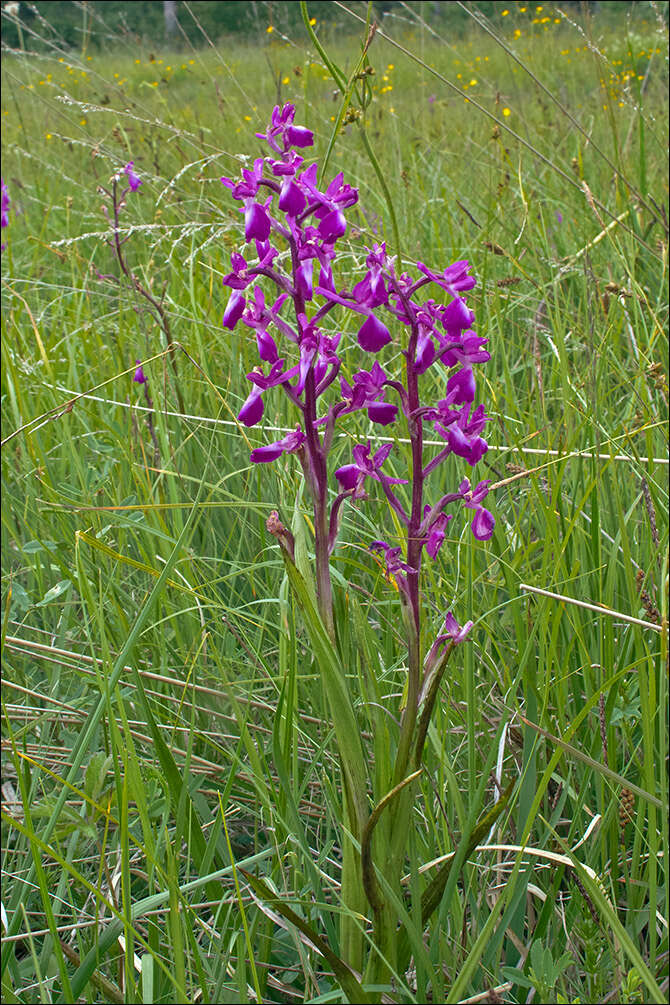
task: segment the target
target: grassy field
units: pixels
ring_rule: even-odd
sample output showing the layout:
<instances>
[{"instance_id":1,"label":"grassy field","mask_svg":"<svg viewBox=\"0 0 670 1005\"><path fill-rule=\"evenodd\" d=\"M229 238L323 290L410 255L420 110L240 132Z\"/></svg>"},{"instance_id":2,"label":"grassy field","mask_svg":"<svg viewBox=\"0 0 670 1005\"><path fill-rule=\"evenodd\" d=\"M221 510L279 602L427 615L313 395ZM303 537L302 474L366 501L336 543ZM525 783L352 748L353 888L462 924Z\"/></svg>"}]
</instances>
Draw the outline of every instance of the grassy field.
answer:
<instances>
[{"instance_id":1,"label":"grassy field","mask_svg":"<svg viewBox=\"0 0 670 1005\"><path fill-rule=\"evenodd\" d=\"M231 253L245 243L241 218L220 180L255 155L273 104L292 100L323 158L339 115L339 93L305 31L286 37L263 4L268 28L258 39L177 52L152 47L65 50L46 25L32 24L46 40L38 53L2 52L2 172L11 200L2 256L2 802L2 1000L17 1002L342 1001L328 962L249 887L241 869L258 874L337 950L341 832L339 770L321 684L266 516L274 507L289 515L306 507L299 469L288 456L267 467L249 464L249 448L274 440L293 420L279 395L268 397L264 424L248 431L235 422L257 355L253 338L221 327ZM351 270L362 267L366 247L383 236L409 267L418 259L437 269L467 257L479 281L469 300L492 354L484 380L491 449L475 473L494 482L495 536L482 545L459 516L424 585L436 629L446 609L476 625L445 680L414 805L405 908L414 956L409 971L395 975L394 1001L654 1002L667 1000L668 394L668 128L667 4L638 3L591 18L583 9L517 4L491 24L473 16L455 33L416 3L385 19L369 50L375 88L366 127L398 220L397 249L387 200L353 125L337 134L329 166L361 190L347 238ZM343 605L356 603L376 639L376 694L396 707L406 671L395 593L367 549L371 539L395 533L382 496L348 510L333 566ZM164 311L177 351L170 357L159 314L120 277L98 188L131 159L144 182L122 214L127 261ZM439 909L424 935L416 907L435 859L464 851L478 818L513 781L507 812L451 875ZM323 33L327 50L349 71L359 57L365 26L342 12L342 30ZM352 623L348 652L352 690L369 671ZM360 724L368 755L375 723L360 685ZM466 474L453 457L445 493ZM135 360L143 360L148 384L133 383Z\"/></svg>"}]
</instances>

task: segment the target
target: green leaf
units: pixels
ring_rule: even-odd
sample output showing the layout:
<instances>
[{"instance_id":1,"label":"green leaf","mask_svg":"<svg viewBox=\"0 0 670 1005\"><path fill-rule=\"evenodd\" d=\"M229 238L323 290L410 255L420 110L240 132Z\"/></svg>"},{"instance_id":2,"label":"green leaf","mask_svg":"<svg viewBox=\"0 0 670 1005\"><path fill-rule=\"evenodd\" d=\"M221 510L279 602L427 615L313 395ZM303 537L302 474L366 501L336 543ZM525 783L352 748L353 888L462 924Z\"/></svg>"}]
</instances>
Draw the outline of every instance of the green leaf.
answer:
<instances>
[{"instance_id":1,"label":"green leaf","mask_svg":"<svg viewBox=\"0 0 670 1005\"><path fill-rule=\"evenodd\" d=\"M104 751L97 751L91 758L85 772L83 790L89 797L93 801L97 802L101 792L102 792L112 760L111 756L105 755Z\"/></svg>"},{"instance_id":2,"label":"green leaf","mask_svg":"<svg viewBox=\"0 0 670 1005\"><path fill-rule=\"evenodd\" d=\"M325 941L309 924L289 907L258 877L239 869L257 896L268 904L302 933L319 953L323 956L332 968L338 982L347 996L349 1001L366 1005L374 1000L366 992L355 974L341 958L335 954Z\"/></svg>"},{"instance_id":3,"label":"green leaf","mask_svg":"<svg viewBox=\"0 0 670 1005\"><path fill-rule=\"evenodd\" d=\"M506 966L501 969L502 975L506 981L509 981L521 987L527 988L529 989L533 987L533 981L520 969Z\"/></svg>"},{"instance_id":4,"label":"green leaf","mask_svg":"<svg viewBox=\"0 0 670 1005\"><path fill-rule=\"evenodd\" d=\"M306 625L315 658L322 676L331 711L338 749L342 762L347 787L352 799L353 808L356 815L357 832L355 836L359 838L368 815L365 761L358 723L344 672L333 644L325 629L313 602L311 594L303 578L293 562L288 558L285 562L288 575Z\"/></svg>"},{"instance_id":5,"label":"green leaf","mask_svg":"<svg viewBox=\"0 0 670 1005\"><path fill-rule=\"evenodd\" d=\"M72 586L72 582L69 580L61 580L46 592L42 599L34 606L38 608L48 605L70 590Z\"/></svg>"}]
</instances>

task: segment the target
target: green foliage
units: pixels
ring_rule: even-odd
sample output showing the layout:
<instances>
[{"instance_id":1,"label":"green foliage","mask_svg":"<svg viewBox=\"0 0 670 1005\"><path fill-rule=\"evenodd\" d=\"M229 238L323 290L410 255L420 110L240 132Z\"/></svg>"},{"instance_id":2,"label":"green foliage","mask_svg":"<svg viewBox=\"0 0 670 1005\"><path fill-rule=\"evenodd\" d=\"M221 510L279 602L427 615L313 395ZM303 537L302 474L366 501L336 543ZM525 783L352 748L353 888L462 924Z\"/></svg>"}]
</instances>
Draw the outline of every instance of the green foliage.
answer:
<instances>
[{"instance_id":1,"label":"green foliage","mask_svg":"<svg viewBox=\"0 0 670 1005\"><path fill-rule=\"evenodd\" d=\"M529 962L527 974L517 968L502 967L502 974L508 980L522 988L534 988L539 1001L546 1002L552 1001L555 996L553 992L562 974L572 964L572 957L567 953L562 954L558 959L554 960L551 949L537 941L532 944L529 956Z\"/></svg>"},{"instance_id":2,"label":"green foliage","mask_svg":"<svg viewBox=\"0 0 670 1005\"><path fill-rule=\"evenodd\" d=\"M396 738L387 699L402 692L406 676L396 594L366 548L387 518L376 495L347 512L333 564L342 653L330 652L315 620L301 614L265 519L272 508L302 534L301 570L309 566L310 537L295 466L279 463L257 471L247 454L276 434L234 425L257 353L244 332L220 329L230 252L243 246L240 217L223 197L219 177L237 173L275 101L294 100L322 158L335 134L328 173L343 169L362 196L349 236L352 267L373 240L393 240L390 212L355 123L336 129L342 96L290 5L190 4L210 38L248 30L234 46L164 49L162 4L123 27L118 5L37 4L38 15L23 14L25 54L2 54L2 172L12 199L2 261L3 902L12 939L2 939L3 1000L206 1001L342 999L324 948L341 961L342 766L336 758L333 722L349 734L349 773L358 788L357 755L371 768L370 807L378 804ZM439 266L468 257L480 281L474 306L479 332L489 337L490 466L476 473L494 480L497 530L489 546L475 545L455 520L442 558L428 569L436 628L448 607L477 625L445 672L408 811L414 824L399 911L410 966L392 978L400 1001L458 1000L515 982L506 998L554 1001L655 1001L667 975L667 463L667 356L667 3L581 7L530 8L479 5L518 63L457 4L410 4L390 9L368 51L372 80L366 132L395 209L403 261ZM175 367L187 414L180 414L175 377L158 328L132 291L118 284L96 187L132 158L144 184L124 210L129 261L165 304L176 341ZM307 6L346 80L361 58L361 26L340 9L332 32L318 4ZM146 421L146 399L131 377L138 357L148 374L157 449ZM351 333L344 330L346 378L361 364ZM279 395L268 405L267 425L288 424ZM388 808L374 828L374 842L392 842ZM205 40L179 4L179 20L191 39ZM366 902L347 927L367 932ZM427 892L439 890L429 919L421 915ZM3 41L13 46L10 19L3 11ZM562 595L566 602L525 590L526 585ZM511 783L504 810L495 799Z\"/></svg>"}]
</instances>

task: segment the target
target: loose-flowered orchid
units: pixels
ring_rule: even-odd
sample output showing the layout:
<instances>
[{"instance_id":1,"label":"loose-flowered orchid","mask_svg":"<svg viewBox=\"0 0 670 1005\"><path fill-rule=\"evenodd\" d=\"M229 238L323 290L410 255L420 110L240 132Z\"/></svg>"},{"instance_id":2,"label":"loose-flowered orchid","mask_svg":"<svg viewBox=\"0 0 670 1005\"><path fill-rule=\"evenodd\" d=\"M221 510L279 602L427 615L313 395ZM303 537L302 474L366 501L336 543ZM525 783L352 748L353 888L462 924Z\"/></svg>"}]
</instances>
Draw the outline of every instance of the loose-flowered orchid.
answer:
<instances>
[{"instance_id":1,"label":"loose-flowered orchid","mask_svg":"<svg viewBox=\"0 0 670 1005\"><path fill-rule=\"evenodd\" d=\"M359 193L338 174L324 188L319 184L317 163L305 166L303 152L314 144L313 131L295 124L295 107L289 104L274 109L267 132L256 134L270 146L270 154L259 158L236 179L221 178L243 213L246 251L231 254L231 269L222 282L231 290L223 315L223 327L232 331L241 322L254 333L261 365L246 376L253 386L237 416L249 428L263 420L265 394L280 387L298 412L297 429L277 441L251 451L252 463L269 463L287 452L297 455L313 500L319 608L328 630L333 630L329 559L340 527L343 504L365 498L367 485L376 482L407 532L404 548L378 540L371 546L384 555L387 573L399 584L418 632L419 582L423 552L436 561L455 515L446 508L458 503L474 511L472 531L477 540L488 540L494 531L493 515L482 505L490 484L482 480L473 490L466 478L455 491L430 504L425 499L432 474L452 455L474 467L489 449L483 434L488 419L483 404L477 404L476 368L490 358L486 340L472 329L476 316L465 298L477 283L466 260L459 260L440 272L418 261L417 276L399 270L383 242L367 250L364 272L350 286L336 281L337 246L347 231L346 211L357 203ZM401 417L407 426L411 448L409 478L393 477L385 468L393 448L390 441L373 450L370 441L354 445L352 462L329 468L336 424L362 411L375 426L393 428ZM436 368L444 374L442 399L421 401L421 377ZM471 626L458 627L450 611L441 638L461 642ZM385 349L404 358L404 375L389 377L389 365L381 359ZM350 366L356 352L375 355L371 365ZM438 300L427 299L422 291L428 284L439 291ZM428 451L425 430L444 445ZM266 300L268 288L274 286L276 300ZM329 316L342 318L334 330ZM344 323L353 313L354 325Z\"/></svg>"}]
</instances>

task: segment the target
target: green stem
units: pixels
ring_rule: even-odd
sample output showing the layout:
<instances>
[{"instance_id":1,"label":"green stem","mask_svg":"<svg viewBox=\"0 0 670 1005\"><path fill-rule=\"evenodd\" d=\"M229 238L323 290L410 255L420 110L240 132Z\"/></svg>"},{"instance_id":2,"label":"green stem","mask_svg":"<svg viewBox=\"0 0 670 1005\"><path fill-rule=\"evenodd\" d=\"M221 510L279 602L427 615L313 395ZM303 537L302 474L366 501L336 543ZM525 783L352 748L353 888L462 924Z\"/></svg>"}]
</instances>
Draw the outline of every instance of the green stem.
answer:
<instances>
[{"instance_id":1,"label":"green stem","mask_svg":"<svg viewBox=\"0 0 670 1005\"><path fill-rule=\"evenodd\" d=\"M336 64L331 60L316 34L311 24L305 0L301 0L300 6L304 24L312 42L334 80L343 97L342 105L329 144L322 171L324 173L347 109L355 92L355 84L367 56L367 52L375 32L375 24L370 31L370 4L368 8L368 18L366 24L366 38L361 57L348 79ZM400 233L391 193L371 145L363 122L359 120L358 125L364 148L378 181L388 208L393 234L395 249L398 259L397 265L399 274L402 270Z\"/></svg>"},{"instance_id":2,"label":"green stem","mask_svg":"<svg viewBox=\"0 0 670 1005\"><path fill-rule=\"evenodd\" d=\"M374 170L383 193L389 212L393 232L395 248L397 256L397 271L399 275L402 271L401 246L399 230L391 193L379 164L370 143L363 123L358 123L359 129L365 150Z\"/></svg>"}]
</instances>

